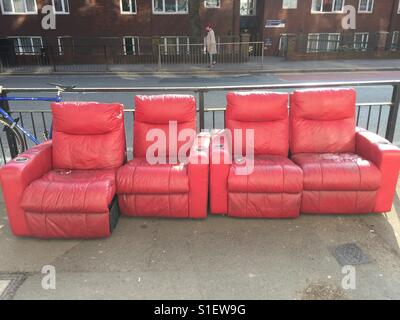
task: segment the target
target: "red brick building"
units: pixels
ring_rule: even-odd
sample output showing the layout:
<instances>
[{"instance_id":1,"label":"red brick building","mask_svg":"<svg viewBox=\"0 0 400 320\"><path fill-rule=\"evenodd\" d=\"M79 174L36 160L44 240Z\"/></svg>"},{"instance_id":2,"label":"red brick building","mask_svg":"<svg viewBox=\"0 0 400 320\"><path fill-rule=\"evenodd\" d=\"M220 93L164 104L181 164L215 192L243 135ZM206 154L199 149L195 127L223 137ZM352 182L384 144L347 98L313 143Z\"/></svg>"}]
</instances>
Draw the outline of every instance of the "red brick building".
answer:
<instances>
[{"instance_id":1,"label":"red brick building","mask_svg":"<svg viewBox=\"0 0 400 320\"><path fill-rule=\"evenodd\" d=\"M26 54L39 53L41 46L54 46L60 55L74 45L86 45L93 51L93 46L107 45L127 55L136 55L154 50L154 44L160 43L186 45L201 42L206 23L211 21L220 42L239 41L241 32L251 33L251 41L262 41L266 44L265 54L276 54L284 44L282 36L289 33L302 34L305 38L307 50L328 49L336 49L329 42L348 33L359 46L367 46L376 33L380 31L390 32L387 41L397 47L400 28L400 13L399 0L205 0L25 0L0 0L0 45L10 38L17 47L17 54ZM56 30L45 30L40 26L44 16L41 12L44 5L52 5L56 12ZM343 30L341 23L344 13L345 5L352 5L356 10L356 30Z\"/></svg>"}]
</instances>

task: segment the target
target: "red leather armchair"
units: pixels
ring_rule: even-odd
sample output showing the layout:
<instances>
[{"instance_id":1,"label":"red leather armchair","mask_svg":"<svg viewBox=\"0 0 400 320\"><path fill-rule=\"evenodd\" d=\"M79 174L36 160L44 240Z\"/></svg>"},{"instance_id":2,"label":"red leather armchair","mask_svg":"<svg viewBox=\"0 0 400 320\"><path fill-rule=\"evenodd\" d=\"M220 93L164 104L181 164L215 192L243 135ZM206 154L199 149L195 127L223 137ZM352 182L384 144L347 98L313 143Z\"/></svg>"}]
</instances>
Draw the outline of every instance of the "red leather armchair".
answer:
<instances>
[{"instance_id":1,"label":"red leather armchair","mask_svg":"<svg viewBox=\"0 0 400 320\"><path fill-rule=\"evenodd\" d=\"M227 94L226 126L227 130L213 132L212 139L210 173L210 183L211 213L216 214L226 214L234 217L257 218L286 218L297 217L299 214L303 182L302 170L288 158L289 140L288 94L284 93L260 92L240 92ZM250 150L254 146L254 158L253 169L244 174L243 167L250 168L246 151L250 142ZM254 141L246 139L246 132L249 128L254 131Z\"/></svg>"},{"instance_id":2,"label":"red leather armchair","mask_svg":"<svg viewBox=\"0 0 400 320\"><path fill-rule=\"evenodd\" d=\"M291 96L290 122L291 121L290 149L292 153L292 160L302 168L304 176L304 188L301 209L301 213L322 214L355 214L390 211L396 186L400 162L400 149L391 144L386 140L370 132L356 128L355 114L356 108L356 94L354 89L326 89L304 90L295 91Z\"/></svg>"},{"instance_id":3,"label":"red leather armchair","mask_svg":"<svg viewBox=\"0 0 400 320\"><path fill-rule=\"evenodd\" d=\"M116 189L115 178L117 168L123 164L126 154L123 106L119 104L103 104L91 102L72 102L70 103L55 103L51 105L53 116L53 140L30 149L1 168L0 174L3 194L12 231L16 236L29 236L43 238L89 238L109 236L118 219L118 209L114 198Z\"/></svg>"},{"instance_id":4,"label":"red leather armchair","mask_svg":"<svg viewBox=\"0 0 400 320\"><path fill-rule=\"evenodd\" d=\"M133 154L134 158L118 170L117 177L117 190L120 209L122 214L129 216L150 216L180 218L205 218L207 214L209 162L209 134L203 133L196 135L196 103L193 96L183 95L162 95L158 96L135 96L134 143Z\"/></svg>"}]
</instances>

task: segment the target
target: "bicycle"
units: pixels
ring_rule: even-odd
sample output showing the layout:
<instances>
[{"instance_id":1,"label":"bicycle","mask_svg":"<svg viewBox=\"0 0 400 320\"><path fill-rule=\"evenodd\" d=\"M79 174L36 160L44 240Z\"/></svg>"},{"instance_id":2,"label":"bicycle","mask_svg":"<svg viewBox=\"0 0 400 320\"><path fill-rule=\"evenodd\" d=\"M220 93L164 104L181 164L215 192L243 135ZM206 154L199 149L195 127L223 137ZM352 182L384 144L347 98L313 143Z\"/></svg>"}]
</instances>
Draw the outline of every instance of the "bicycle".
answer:
<instances>
[{"instance_id":1,"label":"bicycle","mask_svg":"<svg viewBox=\"0 0 400 320\"><path fill-rule=\"evenodd\" d=\"M35 144L37 145L41 143L31 132L23 127L19 123L19 118L14 119L13 117L2 108L0 106L0 124L4 127L3 131L6 131L7 137L12 139L11 144L15 141L15 145L18 155L28 149L23 138L23 134L25 136ZM68 86L52 83L47 84L54 86L58 89L56 97L10 97L2 96L3 87L0 85L0 102L5 101L35 101L58 102L62 102L62 93L65 92L72 91L76 86ZM49 133L45 132L44 135L45 139L51 139L52 129L51 127Z\"/></svg>"}]
</instances>

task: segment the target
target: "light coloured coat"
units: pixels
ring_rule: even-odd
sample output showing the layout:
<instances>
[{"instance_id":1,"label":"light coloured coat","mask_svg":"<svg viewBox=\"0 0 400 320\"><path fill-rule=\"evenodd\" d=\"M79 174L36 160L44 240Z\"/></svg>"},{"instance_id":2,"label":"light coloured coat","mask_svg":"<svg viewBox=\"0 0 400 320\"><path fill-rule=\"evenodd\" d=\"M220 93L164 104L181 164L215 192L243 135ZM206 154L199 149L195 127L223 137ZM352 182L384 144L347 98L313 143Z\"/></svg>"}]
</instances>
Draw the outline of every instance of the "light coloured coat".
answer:
<instances>
[{"instance_id":1,"label":"light coloured coat","mask_svg":"<svg viewBox=\"0 0 400 320\"><path fill-rule=\"evenodd\" d=\"M211 29L208 33L205 39L206 47L207 52L211 54L216 54L217 52L215 35L214 31Z\"/></svg>"}]
</instances>

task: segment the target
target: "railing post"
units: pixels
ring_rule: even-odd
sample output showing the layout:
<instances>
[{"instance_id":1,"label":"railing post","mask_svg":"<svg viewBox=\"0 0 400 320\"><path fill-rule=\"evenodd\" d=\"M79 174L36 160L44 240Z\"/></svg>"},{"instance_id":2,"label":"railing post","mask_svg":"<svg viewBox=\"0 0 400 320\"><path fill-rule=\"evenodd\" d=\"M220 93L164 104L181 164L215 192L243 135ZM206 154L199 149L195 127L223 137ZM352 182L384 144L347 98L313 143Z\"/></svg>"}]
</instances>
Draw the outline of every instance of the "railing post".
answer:
<instances>
[{"instance_id":1,"label":"railing post","mask_svg":"<svg viewBox=\"0 0 400 320\"><path fill-rule=\"evenodd\" d=\"M105 45L103 46L104 50L105 66L105 70L108 71L109 71L109 63L108 59L107 46Z\"/></svg>"},{"instance_id":2,"label":"railing post","mask_svg":"<svg viewBox=\"0 0 400 320\"><path fill-rule=\"evenodd\" d=\"M391 99L392 105L389 114L388 119L388 123L385 138L391 142L393 142L394 138L395 131L400 102L400 84L398 83L397 83L393 85L392 101Z\"/></svg>"},{"instance_id":3,"label":"railing post","mask_svg":"<svg viewBox=\"0 0 400 320\"><path fill-rule=\"evenodd\" d=\"M261 69L264 69L264 58L265 46L265 42L262 42L261 45L262 54L261 59Z\"/></svg>"},{"instance_id":4,"label":"railing post","mask_svg":"<svg viewBox=\"0 0 400 320\"><path fill-rule=\"evenodd\" d=\"M162 45L158 44L158 69L160 72L161 68L161 46Z\"/></svg>"},{"instance_id":5,"label":"railing post","mask_svg":"<svg viewBox=\"0 0 400 320\"><path fill-rule=\"evenodd\" d=\"M199 91L199 116L200 130L203 130L205 127L205 110L204 93L206 92L202 91Z\"/></svg>"},{"instance_id":6,"label":"railing post","mask_svg":"<svg viewBox=\"0 0 400 320\"><path fill-rule=\"evenodd\" d=\"M8 127L6 127L5 130L8 144L10 152L11 158L15 158L18 154L18 150L15 138ZM4 109L8 114L9 111L9 104L7 100L0 100L0 107ZM6 92L2 91L1 93L0 91L0 95L2 98L6 98L7 96Z\"/></svg>"}]
</instances>

